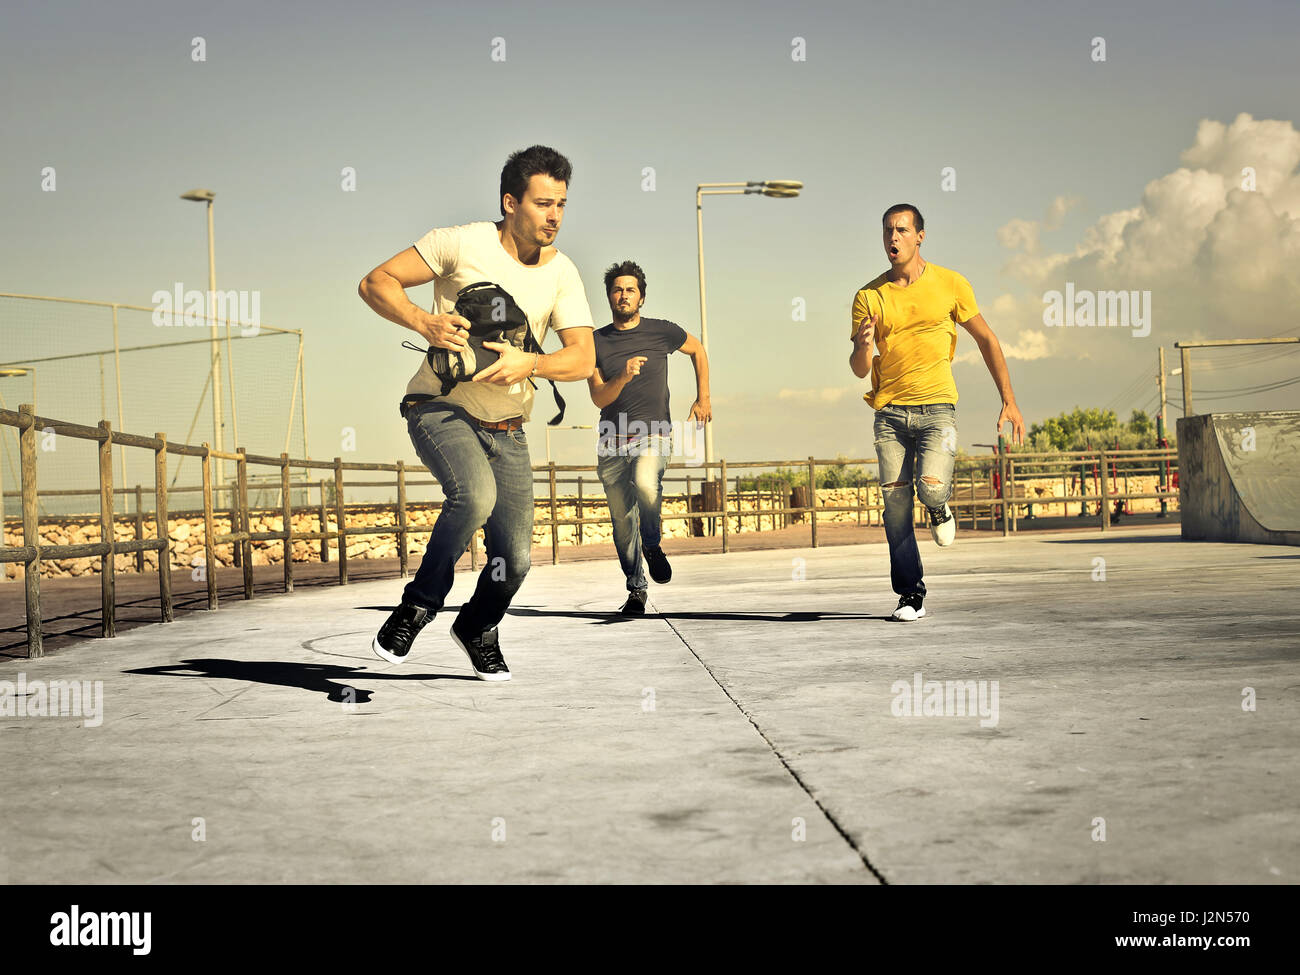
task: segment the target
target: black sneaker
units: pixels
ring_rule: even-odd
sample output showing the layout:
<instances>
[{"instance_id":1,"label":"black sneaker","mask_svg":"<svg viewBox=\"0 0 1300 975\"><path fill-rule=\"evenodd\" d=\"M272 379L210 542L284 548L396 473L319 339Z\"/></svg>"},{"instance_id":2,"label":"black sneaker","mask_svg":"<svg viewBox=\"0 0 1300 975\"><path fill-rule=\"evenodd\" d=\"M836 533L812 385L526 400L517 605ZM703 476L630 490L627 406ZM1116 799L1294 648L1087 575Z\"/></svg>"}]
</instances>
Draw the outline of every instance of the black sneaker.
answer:
<instances>
[{"instance_id":1,"label":"black sneaker","mask_svg":"<svg viewBox=\"0 0 1300 975\"><path fill-rule=\"evenodd\" d=\"M477 677L482 680L493 681L507 681L511 679L511 673L500 651L498 640L498 632L496 627L477 633L473 633L463 627L461 619L457 617L452 626L450 632L454 640L467 655Z\"/></svg>"},{"instance_id":2,"label":"black sneaker","mask_svg":"<svg viewBox=\"0 0 1300 975\"><path fill-rule=\"evenodd\" d=\"M892 618L899 621L915 621L924 617L926 612L923 606L923 596L919 594L909 594L901 597L897 607L893 613Z\"/></svg>"},{"instance_id":3,"label":"black sneaker","mask_svg":"<svg viewBox=\"0 0 1300 975\"><path fill-rule=\"evenodd\" d=\"M381 659L394 664L405 662L414 640L420 631L433 618L434 613L427 608L404 602L395 609L381 628L372 642L372 651Z\"/></svg>"},{"instance_id":4,"label":"black sneaker","mask_svg":"<svg viewBox=\"0 0 1300 975\"><path fill-rule=\"evenodd\" d=\"M660 584L668 583L672 577L672 569L661 548L652 549L647 547L644 552L650 575L653 581Z\"/></svg>"},{"instance_id":5,"label":"black sneaker","mask_svg":"<svg viewBox=\"0 0 1300 975\"><path fill-rule=\"evenodd\" d=\"M619 612L625 615L644 615L647 597L647 590L643 588L629 591L628 599L622 607Z\"/></svg>"}]
</instances>

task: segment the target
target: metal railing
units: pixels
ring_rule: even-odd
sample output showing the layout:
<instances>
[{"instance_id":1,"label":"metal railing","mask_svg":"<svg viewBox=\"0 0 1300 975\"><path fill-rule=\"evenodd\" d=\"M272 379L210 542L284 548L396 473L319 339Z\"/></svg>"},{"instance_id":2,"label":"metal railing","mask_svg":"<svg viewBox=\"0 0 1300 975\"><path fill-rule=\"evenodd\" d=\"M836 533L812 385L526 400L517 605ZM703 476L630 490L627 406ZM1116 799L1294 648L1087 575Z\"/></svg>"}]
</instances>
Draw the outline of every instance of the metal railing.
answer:
<instances>
[{"instance_id":1,"label":"metal railing","mask_svg":"<svg viewBox=\"0 0 1300 975\"><path fill-rule=\"evenodd\" d=\"M22 405L17 413L0 409L0 425L17 427L20 444L22 545L0 547L0 563L23 563L28 656L42 656L41 561L97 556L101 581L101 636L115 637L115 555L137 553L136 569L144 570L144 552L156 551L161 622L173 621L169 496L190 488L168 488L168 455L195 456L201 462L203 541L207 609L218 609L216 546L232 545L232 563L242 571L243 598L254 599L253 543L278 541L282 546L283 592L294 591L293 542L319 540L319 561L329 562L329 542L336 543L339 584L348 584L348 538L378 534L396 536L400 576L409 575L407 537L433 530L409 525L412 510L439 508L438 503L409 504L407 487L437 481L407 481L408 466L401 459L392 464L295 459L282 452L278 457L171 442L162 431L149 437L115 431L106 419L92 427L35 415L31 405ZM1121 451L1101 449L1064 454L1006 453L963 461L954 472L954 493L949 503L960 520L966 512L974 528L985 513L991 529L1006 535L1016 530L1018 508L1053 504L1095 504L1101 530L1111 527L1112 505L1138 499L1177 499L1168 482L1174 450ZM733 519L738 534L750 518L761 532L764 517L772 529L807 523L813 548L818 546L819 518L848 512L871 525L884 513L877 477L843 487L857 492L854 505L821 504L814 486L829 468L872 467L876 458L821 460L810 458L790 460L669 464L668 471L702 470L700 494L691 493L692 475L685 476L687 511L662 513L663 521L692 520L694 532L720 535L721 552L730 551ZM44 545L39 534L36 434L38 430L98 443L99 542ZM550 462L533 466L547 490L544 497L534 499L550 516L535 525L550 536L552 563L559 563L559 528L575 525L579 545L586 525L609 524L608 511L601 519L584 516L589 507L605 503L603 497L582 498L580 474L596 472L596 465L560 465ZM113 447L153 451L155 538L144 538L143 490L115 486L111 452ZM352 513L393 512L395 525L348 525L345 471L387 472L396 478L382 481L352 481L352 487L396 486L394 502L352 504ZM333 477L319 479L320 501L306 506L319 518L316 531L295 531L293 513L293 469L329 471ZM217 458L235 462L237 473L228 532L216 532L212 461ZM1052 477L1076 469L1079 494L1071 494L1063 480L1063 495L1028 497L1024 491L1025 471L1034 467L1055 469ZM249 508L249 464L279 469L279 508ZM135 493L134 539L116 539L115 495ZM768 483L741 490L737 470L798 471L805 485L793 485L769 473ZM1115 490L1117 477L1155 470L1163 490L1141 493ZM281 518L281 530L251 532L252 514L273 512ZM572 482L560 474L579 474L579 496L565 500L558 493L559 484ZM1086 474L1090 464L1098 485L1091 497L1086 492ZM575 506L575 518L559 518L560 505ZM477 568L477 541L469 545L471 570ZM917 506L914 523L922 523L924 509Z\"/></svg>"}]
</instances>

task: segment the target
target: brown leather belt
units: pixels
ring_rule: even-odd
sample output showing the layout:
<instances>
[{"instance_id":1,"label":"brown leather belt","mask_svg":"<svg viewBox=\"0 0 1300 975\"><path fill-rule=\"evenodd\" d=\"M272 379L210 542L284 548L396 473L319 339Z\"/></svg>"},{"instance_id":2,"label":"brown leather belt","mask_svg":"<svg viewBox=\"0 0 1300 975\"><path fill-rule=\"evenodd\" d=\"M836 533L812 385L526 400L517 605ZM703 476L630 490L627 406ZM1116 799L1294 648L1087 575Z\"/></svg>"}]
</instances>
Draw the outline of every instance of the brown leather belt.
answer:
<instances>
[{"instance_id":1,"label":"brown leather belt","mask_svg":"<svg viewBox=\"0 0 1300 975\"><path fill-rule=\"evenodd\" d=\"M522 429L524 422L522 416L509 418L501 421L492 422L475 419L479 426L483 429L495 431L509 431Z\"/></svg>"},{"instance_id":2,"label":"brown leather belt","mask_svg":"<svg viewBox=\"0 0 1300 975\"><path fill-rule=\"evenodd\" d=\"M524 421L522 416L513 417L505 420L489 422L471 416L469 418L473 420L483 429L494 431L509 431L522 429ZM411 408L421 403L436 399L428 394L412 394L403 398L399 406L399 411L404 419Z\"/></svg>"}]
</instances>

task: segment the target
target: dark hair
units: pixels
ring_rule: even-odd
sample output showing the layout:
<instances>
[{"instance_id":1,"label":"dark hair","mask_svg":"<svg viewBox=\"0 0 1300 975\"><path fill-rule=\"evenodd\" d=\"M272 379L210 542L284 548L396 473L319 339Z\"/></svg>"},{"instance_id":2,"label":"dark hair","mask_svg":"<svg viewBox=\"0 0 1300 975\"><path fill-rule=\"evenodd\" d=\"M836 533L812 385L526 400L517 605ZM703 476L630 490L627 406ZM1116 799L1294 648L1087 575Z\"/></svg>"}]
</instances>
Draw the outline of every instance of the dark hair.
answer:
<instances>
[{"instance_id":1,"label":"dark hair","mask_svg":"<svg viewBox=\"0 0 1300 975\"><path fill-rule=\"evenodd\" d=\"M572 167L567 158L552 148L540 145L536 145L511 153L501 173L500 182L499 204L502 216L505 216L503 198L508 193L518 201L522 201L532 175L543 174L567 185L571 181Z\"/></svg>"},{"instance_id":2,"label":"dark hair","mask_svg":"<svg viewBox=\"0 0 1300 975\"><path fill-rule=\"evenodd\" d=\"M645 275L641 267L633 261L626 260L612 265L606 270L604 277L605 292L608 296L615 279L622 276L635 276L642 298L646 293L646 280Z\"/></svg>"},{"instance_id":3,"label":"dark hair","mask_svg":"<svg viewBox=\"0 0 1300 975\"><path fill-rule=\"evenodd\" d=\"M900 203L892 206L882 215L882 227L891 215L910 211L914 216L914 229L918 231L924 231L924 219L919 210L914 205L906 203Z\"/></svg>"}]
</instances>

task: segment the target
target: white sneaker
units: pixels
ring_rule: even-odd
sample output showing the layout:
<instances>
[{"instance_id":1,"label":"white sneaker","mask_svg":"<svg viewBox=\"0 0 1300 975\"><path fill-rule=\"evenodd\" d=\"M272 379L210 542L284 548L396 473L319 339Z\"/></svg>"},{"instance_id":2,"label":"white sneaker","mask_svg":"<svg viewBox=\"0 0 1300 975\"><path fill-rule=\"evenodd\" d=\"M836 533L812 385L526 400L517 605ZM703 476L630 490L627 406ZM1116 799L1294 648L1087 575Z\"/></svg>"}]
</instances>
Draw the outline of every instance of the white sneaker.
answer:
<instances>
[{"instance_id":1,"label":"white sneaker","mask_svg":"<svg viewBox=\"0 0 1300 975\"><path fill-rule=\"evenodd\" d=\"M892 615L893 620L909 622L919 620L925 616L926 612L923 606L923 596L915 594L902 596L897 607Z\"/></svg>"},{"instance_id":2,"label":"white sneaker","mask_svg":"<svg viewBox=\"0 0 1300 975\"><path fill-rule=\"evenodd\" d=\"M932 536L938 546L945 547L951 545L955 539L956 527L956 521L947 503L945 503L941 513L937 517L934 509L928 509Z\"/></svg>"}]
</instances>

